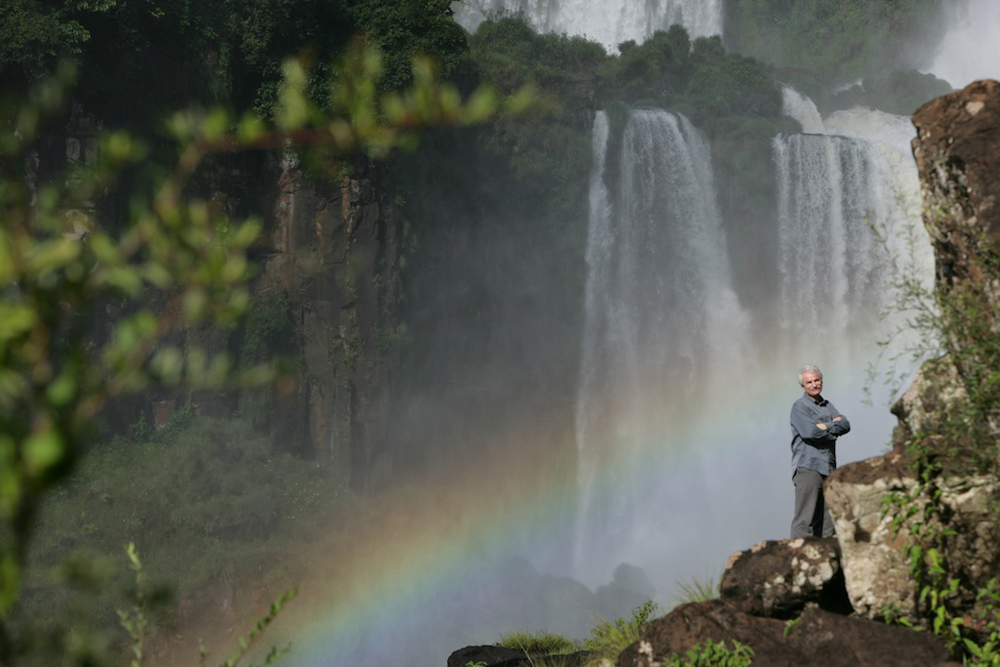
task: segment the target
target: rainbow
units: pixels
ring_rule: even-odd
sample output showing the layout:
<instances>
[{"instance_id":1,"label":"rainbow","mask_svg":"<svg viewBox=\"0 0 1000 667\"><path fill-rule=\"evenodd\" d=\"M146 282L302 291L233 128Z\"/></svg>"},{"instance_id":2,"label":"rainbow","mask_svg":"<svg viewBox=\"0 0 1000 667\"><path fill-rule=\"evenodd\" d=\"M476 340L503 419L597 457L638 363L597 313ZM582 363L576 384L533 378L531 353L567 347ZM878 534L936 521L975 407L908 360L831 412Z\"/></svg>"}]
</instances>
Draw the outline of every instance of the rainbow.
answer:
<instances>
[{"instance_id":1,"label":"rainbow","mask_svg":"<svg viewBox=\"0 0 1000 667\"><path fill-rule=\"evenodd\" d=\"M332 536L301 548L309 561L301 564L301 592L269 630L265 644L291 642L292 650L285 663L298 667L407 664L443 667L450 652L465 645L494 643L504 631L553 629L522 625L537 597L531 587L546 578L573 574L565 569L572 547L578 486L572 467L551 452L573 435L541 418L483 442L479 455L453 464L389 495L391 501L372 511L357 534ZM762 540L785 537L789 497L786 410L798 394L788 371L758 380L742 412L708 411L686 430L685 441L678 443L669 424L651 422L649 442L640 457L610 468L602 481L609 488L623 480L671 507L655 507L667 535L641 535L627 545L627 560L649 572L657 587L651 594L663 608L671 605L671 586L719 577L727 555ZM842 445L842 464L883 452L893 420L884 406L867 407L842 387L860 387L865 374L858 370L828 375L828 391L854 423L855 442Z\"/></svg>"}]
</instances>

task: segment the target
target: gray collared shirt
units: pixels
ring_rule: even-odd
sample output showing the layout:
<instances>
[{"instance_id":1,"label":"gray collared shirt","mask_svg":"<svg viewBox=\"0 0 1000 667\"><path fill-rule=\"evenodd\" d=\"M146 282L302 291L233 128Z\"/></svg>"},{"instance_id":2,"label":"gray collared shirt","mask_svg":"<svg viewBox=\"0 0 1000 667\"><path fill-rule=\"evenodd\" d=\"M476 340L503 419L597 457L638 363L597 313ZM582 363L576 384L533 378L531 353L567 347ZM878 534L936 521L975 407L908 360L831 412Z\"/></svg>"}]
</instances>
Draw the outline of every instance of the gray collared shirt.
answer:
<instances>
[{"instance_id":1,"label":"gray collared shirt","mask_svg":"<svg viewBox=\"0 0 1000 667\"><path fill-rule=\"evenodd\" d=\"M838 438L850 431L850 423L844 415L840 414L832 403L822 398L818 401L804 393L792 406L790 418L792 437L791 443L792 461L792 474L799 467L813 470L824 476L829 475L836 467L836 443ZM819 422L826 426L825 430L818 427ZM832 420L839 416L839 421Z\"/></svg>"}]
</instances>

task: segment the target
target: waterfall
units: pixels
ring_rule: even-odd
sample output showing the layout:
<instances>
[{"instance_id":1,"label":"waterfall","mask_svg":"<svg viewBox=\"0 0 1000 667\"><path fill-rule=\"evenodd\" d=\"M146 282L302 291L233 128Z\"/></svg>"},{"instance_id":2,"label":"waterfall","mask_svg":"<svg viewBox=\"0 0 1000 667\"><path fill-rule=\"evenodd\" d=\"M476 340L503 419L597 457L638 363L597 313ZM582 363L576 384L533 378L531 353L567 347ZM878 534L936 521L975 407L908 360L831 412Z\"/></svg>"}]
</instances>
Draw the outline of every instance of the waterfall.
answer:
<instances>
[{"instance_id":1,"label":"waterfall","mask_svg":"<svg viewBox=\"0 0 1000 667\"><path fill-rule=\"evenodd\" d=\"M619 43L629 40L641 42L658 30L665 30L674 24L682 24L693 37L717 35L722 33L723 21L723 0L466 0L452 4L456 21L472 32L488 16L500 13L522 13L537 30L583 36L601 43L611 52L615 52Z\"/></svg>"},{"instance_id":2,"label":"waterfall","mask_svg":"<svg viewBox=\"0 0 1000 667\"><path fill-rule=\"evenodd\" d=\"M799 93L791 87L782 86L782 113L799 122L804 133L819 134L826 132L821 115L814 102L807 97Z\"/></svg>"},{"instance_id":3,"label":"waterfall","mask_svg":"<svg viewBox=\"0 0 1000 667\"><path fill-rule=\"evenodd\" d=\"M590 217L587 252L588 278L585 296L585 325L576 411L579 487L576 554L579 563L599 577L633 551L645 535L660 531L662 514L651 489L638 480L650 449L680 448L693 414L701 410L717 387L717 378L744 363L749 321L732 288L727 249L718 208L707 144L685 117L660 110L632 110L621 137L619 163L609 162L610 133L606 113L598 113L593 132L595 159L591 182Z\"/></svg>"},{"instance_id":4,"label":"waterfall","mask_svg":"<svg viewBox=\"0 0 1000 667\"><path fill-rule=\"evenodd\" d=\"M878 338L882 319L892 299L892 277L886 274L891 249L895 255L908 249L894 245L919 222L919 200L917 176L908 148L914 132L907 118L865 109L837 112L823 122L813 104L790 88L784 89L785 113L797 119L808 133L776 137L773 143L778 185L778 218L780 245L780 345L785 354L822 356L829 362L840 364L857 363L869 350L872 340ZM918 260L929 277L929 243ZM823 336L823 346L814 344L818 334Z\"/></svg>"},{"instance_id":5,"label":"waterfall","mask_svg":"<svg viewBox=\"0 0 1000 667\"><path fill-rule=\"evenodd\" d=\"M916 231L917 270L930 281L933 259L920 221L917 173L907 145L914 132L904 117L859 109L822 118L810 100L787 88L784 110L812 132L776 137L773 142L778 198L774 221L779 241L777 282L763 289L774 296L776 317L742 308L732 285L754 277L732 274L706 141L683 116L659 110L632 110L617 140L611 115L598 113L593 128L594 163L591 179L584 327L575 420L578 451L578 491L575 543L576 575L586 582L601 581L622 561L647 569L661 590L677 586L676 572L699 572L708 553L721 560L738 547L787 535L792 487L788 470L788 408L798 393L794 377L801 364L816 363L828 371L836 405L850 415L859 435L844 448L844 462L877 454L888 439L893 420L883 404L866 406L862 390L867 365L875 359L893 294L889 257L908 250L896 244L906 230ZM734 506L731 499L747 499L746 507Z\"/></svg>"}]
</instances>

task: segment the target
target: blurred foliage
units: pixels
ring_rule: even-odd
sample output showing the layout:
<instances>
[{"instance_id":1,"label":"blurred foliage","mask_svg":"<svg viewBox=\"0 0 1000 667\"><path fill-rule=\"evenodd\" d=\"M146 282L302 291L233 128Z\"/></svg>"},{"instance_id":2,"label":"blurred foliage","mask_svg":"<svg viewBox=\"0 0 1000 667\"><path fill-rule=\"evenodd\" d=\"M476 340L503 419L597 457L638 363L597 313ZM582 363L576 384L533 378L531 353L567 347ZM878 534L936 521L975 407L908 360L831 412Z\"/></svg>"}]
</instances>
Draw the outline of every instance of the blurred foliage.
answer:
<instances>
[{"instance_id":1,"label":"blurred foliage","mask_svg":"<svg viewBox=\"0 0 1000 667\"><path fill-rule=\"evenodd\" d=\"M20 598L24 563L41 499L67 474L95 438L92 422L110 400L157 386L197 389L259 385L275 377L272 364L240 368L229 355L198 348L190 334L206 327L234 328L247 311L252 270L247 254L260 229L256 221L234 221L195 188L207 157L251 150L308 147L330 161L358 151L381 156L397 146L413 145L418 131L430 125L465 124L489 118L498 100L488 88L476 91L466 103L453 86L440 83L430 62L414 61L413 86L402 92L380 93L378 84L384 65L380 54L358 42L346 51L328 100L318 104L309 87L309 70L300 61L286 60L272 125L250 112L238 116L223 107L195 108L173 113L165 123L176 160L172 166L151 164L150 195L117 180L124 170L147 166L148 143L123 130L104 131L95 138L96 150L55 173L39 172L38 148L59 123L75 69L61 66L58 76L42 79L23 97L15 95L4 101L0 125L0 285L0 551L0 663L11 666L25 647L11 631L11 614ZM226 510L240 504L233 497L204 501L202 520L190 525L213 537L245 527ZM128 217L125 222L103 219L100 201L118 186L128 191ZM254 485L248 502L274 505L261 485ZM256 322L256 335L273 336L265 323ZM254 527L268 526L264 516L250 513ZM249 345L248 358L261 354Z\"/></svg>"},{"instance_id":2,"label":"blurred foliage","mask_svg":"<svg viewBox=\"0 0 1000 667\"><path fill-rule=\"evenodd\" d=\"M90 165L71 164L68 172L50 181L36 182L32 160L34 141L48 116L62 105L72 71L65 70L34 88L28 101L6 104L0 129L0 166L4 171L0 195L0 281L4 285L0 306L0 406L0 502L2 579L0 583L0 618L5 618L19 594L20 573L39 497L66 474L93 434L90 423L110 399L151 385L208 387L231 381L260 382L271 377L267 368L252 370L238 378L228 358L180 346L174 335L212 323L228 327L240 317L248 300L246 250L259 230L255 222L236 223L217 216L205 201L182 199L183 186L202 153L194 144L218 138L218 126L208 123L191 130L183 167L165 180L152 202L134 202L132 226L119 236L109 233L97 220L95 202L113 184L116 172L144 158L145 145L122 132L107 133L99 139L98 157ZM0 658L9 665L11 646L5 633L0 634ZM143 302L152 293L169 298L166 308L162 299ZM112 329L106 316L118 312Z\"/></svg>"}]
</instances>

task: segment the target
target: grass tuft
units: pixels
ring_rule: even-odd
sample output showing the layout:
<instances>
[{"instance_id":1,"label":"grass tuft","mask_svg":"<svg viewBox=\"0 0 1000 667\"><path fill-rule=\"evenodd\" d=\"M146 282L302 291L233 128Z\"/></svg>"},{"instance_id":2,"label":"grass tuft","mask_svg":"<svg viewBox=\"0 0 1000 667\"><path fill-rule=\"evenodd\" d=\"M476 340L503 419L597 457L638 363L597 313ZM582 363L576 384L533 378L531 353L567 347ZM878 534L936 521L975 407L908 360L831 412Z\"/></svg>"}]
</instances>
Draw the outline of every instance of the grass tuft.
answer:
<instances>
[{"instance_id":1,"label":"grass tuft","mask_svg":"<svg viewBox=\"0 0 1000 667\"><path fill-rule=\"evenodd\" d=\"M549 655L571 653L580 649L577 643L561 635L554 633L542 632L536 633L528 631L517 631L502 636L499 643L502 647L523 651L528 654L544 654Z\"/></svg>"},{"instance_id":2,"label":"grass tuft","mask_svg":"<svg viewBox=\"0 0 1000 667\"><path fill-rule=\"evenodd\" d=\"M620 617L613 622L605 620L591 631L591 636L583 642L584 648L592 653L587 665L600 665L607 661L613 664L617 661L618 655L627 647L639 639L640 630L641 626L650 620L658 609L658 605L650 599L642 605L633 609L631 618L627 621Z\"/></svg>"}]
</instances>

